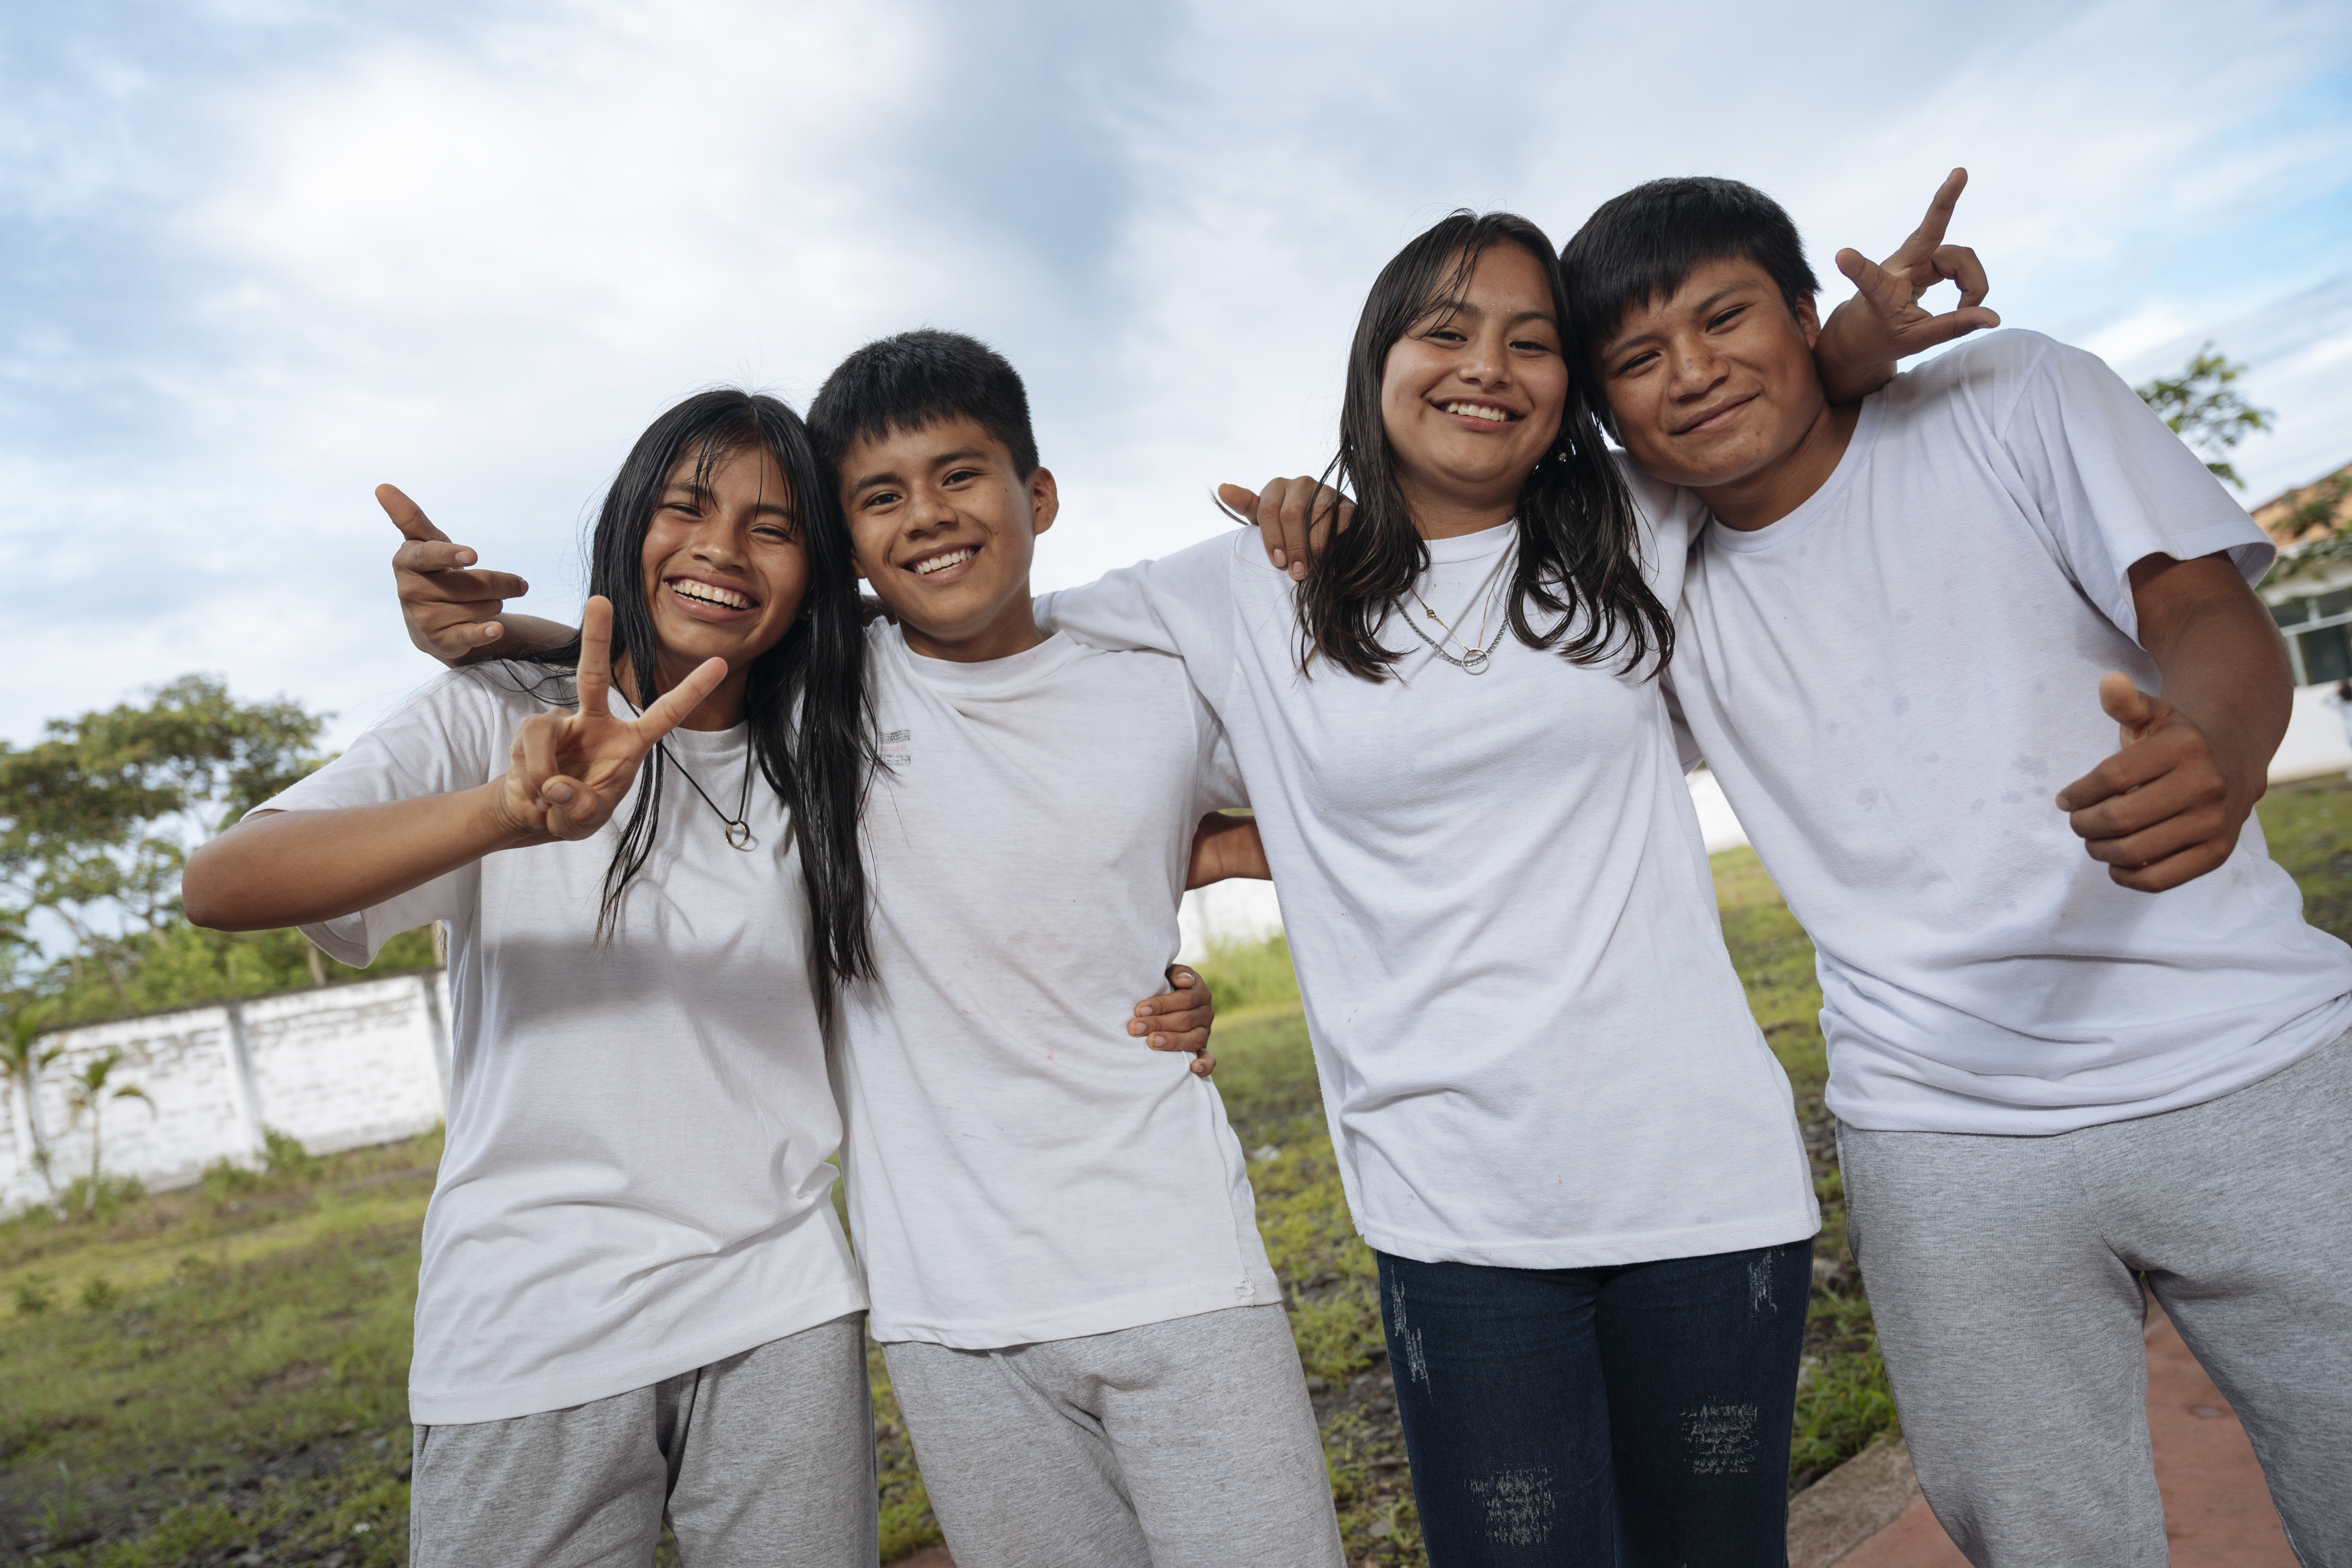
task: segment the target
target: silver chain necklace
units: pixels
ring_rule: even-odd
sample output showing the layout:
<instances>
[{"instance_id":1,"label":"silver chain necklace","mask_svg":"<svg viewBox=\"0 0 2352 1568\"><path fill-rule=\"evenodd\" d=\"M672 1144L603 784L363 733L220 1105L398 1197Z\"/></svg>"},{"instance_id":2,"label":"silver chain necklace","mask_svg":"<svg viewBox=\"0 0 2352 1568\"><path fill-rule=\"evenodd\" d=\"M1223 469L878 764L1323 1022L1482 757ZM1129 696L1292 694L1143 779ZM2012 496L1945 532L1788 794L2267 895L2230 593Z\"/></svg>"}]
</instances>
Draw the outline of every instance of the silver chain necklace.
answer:
<instances>
[{"instance_id":1,"label":"silver chain necklace","mask_svg":"<svg viewBox=\"0 0 2352 1568\"><path fill-rule=\"evenodd\" d=\"M1411 630L1439 658L1474 676L1484 673L1490 664L1490 655L1508 631L1509 623L1507 616L1492 640L1484 647L1462 644L1458 635L1434 614L1414 588L1412 594L1430 619L1438 620L1451 639L1465 649L1461 658L1450 654L1416 624L1412 616L1398 605L1397 610ZM1497 579L1512 552L1507 549L1480 588L1487 608L1482 615L1481 632L1483 636L1486 616L1491 613Z\"/></svg>"},{"instance_id":2,"label":"silver chain necklace","mask_svg":"<svg viewBox=\"0 0 2352 1568\"><path fill-rule=\"evenodd\" d=\"M656 748L669 764L675 767L725 825L725 837L729 845L737 850L748 852L757 847L758 842L748 824L748 806L751 785L752 748L747 736L744 779L737 813L731 818L723 811L668 750L664 742L656 742Z\"/></svg>"}]
</instances>

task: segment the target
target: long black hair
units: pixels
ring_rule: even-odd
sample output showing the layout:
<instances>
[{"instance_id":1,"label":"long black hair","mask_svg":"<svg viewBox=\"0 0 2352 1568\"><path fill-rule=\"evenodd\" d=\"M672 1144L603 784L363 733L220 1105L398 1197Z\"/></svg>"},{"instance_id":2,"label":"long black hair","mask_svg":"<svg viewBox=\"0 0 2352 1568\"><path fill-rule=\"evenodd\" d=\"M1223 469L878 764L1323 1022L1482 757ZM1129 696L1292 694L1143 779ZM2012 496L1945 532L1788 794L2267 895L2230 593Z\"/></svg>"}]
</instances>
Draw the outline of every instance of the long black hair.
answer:
<instances>
[{"instance_id":1,"label":"long black hair","mask_svg":"<svg viewBox=\"0 0 2352 1568\"><path fill-rule=\"evenodd\" d=\"M837 519L838 501L801 418L781 400L736 388L698 393L665 413L639 437L607 491L590 542L590 592L612 601L616 657L625 654L640 710L660 696L660 650L642 564L644 542L656 506L680 462L693 459L696 489L705 489L716 466L738 453L763 448L788 482L793 525L807 559L807 584L793 623L780 642L751 662L744 710L761 772L790 813L809 906L811 982L823 1022L830 1025L838 984L873 973L866 880L858 841L859 811L875 761L862 619L847 530ZM642 788L606 871L597 928L600 940L615 927L626 888L650 855L662 808L665 753L657 749L645 759ZM530 657L533 663L576 671L583 648L577 637L565 645Z\"/></svg>"},{"instance_id":2,"label":"long black hair","mask_svg":"<svg viewBox=\"0 0 2352 1568\"><path fill-rule=\"evenodd\" d=\"M1385 368L1391 348L1434 314L1443 321L1466 289L1480 254L1493 243L1516 244L1535 259L1548 281L1565 353L1570 318L1556 253L1539 227L1516 214L1455 212L1409 243L1378 275L1363 309L1349 357L1339 448L1323 479L1354 493L1357 508L1351 527L1327 541L1297 595L1302 670L1318 655L1360 679L1384 680L1402 654L1377 641L1381 623L1431 563L1401 486L1381 406ZM1672 657L1672 617L1642 576L1640 528L1631 495L1601 437L1585 378L1572 374L1560 427L1545 458L1521 485L1516 518L1518 543L1507 622L1519 642L1588 665L1621 655L1627 671L1656 654L1655 673Z\"/></svg>"}]
</instances>

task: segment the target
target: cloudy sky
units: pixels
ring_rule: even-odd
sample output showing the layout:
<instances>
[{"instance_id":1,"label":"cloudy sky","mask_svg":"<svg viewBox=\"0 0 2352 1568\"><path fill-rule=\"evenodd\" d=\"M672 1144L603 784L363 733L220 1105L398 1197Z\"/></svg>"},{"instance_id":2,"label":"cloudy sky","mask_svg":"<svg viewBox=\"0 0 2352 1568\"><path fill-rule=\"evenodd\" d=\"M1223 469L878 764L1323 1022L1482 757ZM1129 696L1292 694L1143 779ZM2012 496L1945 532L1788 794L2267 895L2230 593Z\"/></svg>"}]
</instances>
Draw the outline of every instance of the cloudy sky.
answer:
<instances>
[{"instance_id":1,"label":"cloudy sky","mask_svg":"<svg viewBox=\"0 0 2352 1568\"><path fill-rule=\"evenodd\" d=\"M193 669L335 710L341 741L428 672L401 637L383 565L394 537L369 492L395 480L454 532L536 584L529 606L562 616L577 605L580 526L635 435L680 395L718 382L759 385L803 404L837 357L873 335L925 323L980 333L1023 368L1066 510L1040 552L1041 588L1181 545L1218 527L1209 487L1321 464L1330 442L1346 337L1371 275L1403 240L1455 205L1520 209L1562 238L1603 198L1643 178L1702 171L1750 180L1791 208L1836 299L1835 248L1891 249L1952 164L1973 174L1956 236L1987 258L2005 320L2090 345L2134 380L2176 366L2208 338L2252 368L2243 385L2280 425L2241 448L2250 502L2352 458L2352 8L1995 0L1956 13L1849 5L1315 3L1251 0L1193 5L424 3L384 8L260 0L0 7L0 657L24 678L0 688L0 738Z\"/></svg>"}]
</instances>

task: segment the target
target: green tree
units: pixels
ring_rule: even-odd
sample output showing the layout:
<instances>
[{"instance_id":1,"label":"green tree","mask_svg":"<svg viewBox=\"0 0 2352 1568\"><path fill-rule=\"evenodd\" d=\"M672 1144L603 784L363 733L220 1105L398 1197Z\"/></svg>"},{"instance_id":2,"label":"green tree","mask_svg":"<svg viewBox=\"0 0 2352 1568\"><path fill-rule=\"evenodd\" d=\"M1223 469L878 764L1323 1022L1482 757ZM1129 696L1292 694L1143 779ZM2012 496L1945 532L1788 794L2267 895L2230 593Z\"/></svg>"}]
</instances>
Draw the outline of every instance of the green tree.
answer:
<instances>
[{"instance_id":1,"label":"green tree","mask_svg":"<svg viewBox=\"0 0 2352 1568\"><path fill-rule=\"evenodd\" d=\"M2155 379L2134 389L2177 435L2203 458L2210 470L2234 488L2244 488L2227 455L2246 434L2272 429L2273 412L2252 406L2232 385L2246 368L2214 352L2210 341L2194 355L2178 377Z\"/></svg>"},{"instance_id":2,"label":"green tree","mask_svg":"<svg viewBox=\"0 0 2352 1568\"><path fill-rule=\"evenodd\" d=\"M142 960L184 926L179 898L180 875L190 849L320 763L313 746L326 718L290 701L241 705L217 678L190 674L158 689L145 706L127 704L47 723L42 742L21 750L0 742L0 900L5 900L6 930L24 942L36 911L55 919L72 939L65 959L69 982L82 982L94 965L117 1011L134 1007L133 983Z\"/></svg>"},{"instance_id":3,"label":"green tree","mask_svg":"<svg viewBox=\"0 0 2352 1568\"><path fill-rule=\"evenodd\" d=\"M155 689L145 701L50 721L40 743L19 749L0 742L0 1006L37 1000L53 1023L77 1023L128 1012L157 1011L317 984L355 972L324 958L295 931L221 933L187 925L179 899L180 873L192 848L323 762L313 747L326 719L290 700L241 704L217 678L191 674ZM395 936L377 957L378 972L431 967L436 961L429 931ZM50 937L54 956L33 939L36 931Z\"/></svg>"}]
</instances>

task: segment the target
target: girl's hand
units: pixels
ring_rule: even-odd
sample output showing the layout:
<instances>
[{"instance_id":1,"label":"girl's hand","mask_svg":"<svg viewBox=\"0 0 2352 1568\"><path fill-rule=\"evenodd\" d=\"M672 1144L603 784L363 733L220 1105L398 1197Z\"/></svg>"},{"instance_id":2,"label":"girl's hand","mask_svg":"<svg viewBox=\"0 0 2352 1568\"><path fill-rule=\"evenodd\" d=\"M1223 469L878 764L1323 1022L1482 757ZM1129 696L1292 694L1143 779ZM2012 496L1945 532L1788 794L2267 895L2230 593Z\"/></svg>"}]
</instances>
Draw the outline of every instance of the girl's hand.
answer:
<instances>
[{"instance_id":1,"label":"girl's hand","mask_svg":"<svg viewBox=\"0 0 2352 1568\"><path fill-rule=\"evenodd\" d=\"M645 754L695 710L726 678L724 659L709 658L635 719L615 718L609 710L612 604L601 595L588 599L582 625L582 652L577 672L578 710L535 715L520 728L513 742L510 767L499 795L499 815L525 841L582 840L600 828L629 791Z\"/></svg>"},{"instance_id":2,"label":"girl's hand","mask_svg":"<svg viewBox=\"0 0 2352 1568\"><path fill-rule=\"evenodd\" d=\"M1216 1060L1207 1047L1215 1009L1207 981L1188 966L1175 963L1166 971L1171 990L1139 1003L1127 1027L1131 1037L1148 1037L1147 1045L1153 1050L1190 1052L1195 1058L1189 1070L1202 1079L1212 1076Z\"/></svg>"}]
</instances>

